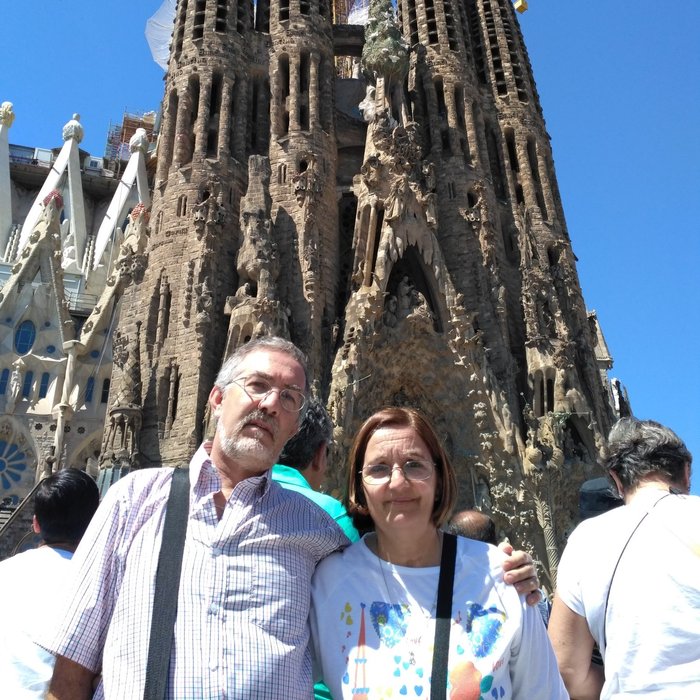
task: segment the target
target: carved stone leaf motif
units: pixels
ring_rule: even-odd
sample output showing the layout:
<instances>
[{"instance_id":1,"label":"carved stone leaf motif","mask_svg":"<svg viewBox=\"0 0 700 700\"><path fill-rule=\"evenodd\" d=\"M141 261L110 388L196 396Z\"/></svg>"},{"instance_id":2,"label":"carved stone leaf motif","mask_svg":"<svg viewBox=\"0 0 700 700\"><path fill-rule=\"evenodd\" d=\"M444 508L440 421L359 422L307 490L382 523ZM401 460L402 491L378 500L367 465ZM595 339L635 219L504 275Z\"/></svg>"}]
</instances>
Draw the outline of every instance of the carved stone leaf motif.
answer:
<instances>
[{"instance_id":1,"label":"carved stone leaf motif","mask_svg":"<svg viewBox=\"0 0 700 700\"><path fill-rule=\"evenodd\" d=\"M121 369L123 369L128 358L128 349L129 337L126 335L118 331L115 335L113 341L113 362Z\"/></svg>"}]
</instances>

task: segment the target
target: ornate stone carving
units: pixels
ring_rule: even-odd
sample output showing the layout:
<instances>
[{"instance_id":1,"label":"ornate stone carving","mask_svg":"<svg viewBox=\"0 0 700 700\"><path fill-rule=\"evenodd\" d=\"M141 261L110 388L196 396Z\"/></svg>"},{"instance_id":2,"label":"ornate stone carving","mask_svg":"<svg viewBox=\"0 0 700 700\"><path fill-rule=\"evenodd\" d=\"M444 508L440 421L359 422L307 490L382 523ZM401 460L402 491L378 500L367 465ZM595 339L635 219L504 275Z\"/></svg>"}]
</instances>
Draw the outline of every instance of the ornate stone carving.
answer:
<instances>
[{"instance_id":1,"label":"ornate stone carving","mask_svg":"<svg viewBox=\"0 0 700 700\"><path fill-rule=\"evenodd\" d=\"M293 189L299 207L314 201L322 190L322 184L320 176L317 170L316 160L313 155L308 154L306 159L307 165L305 169L297 172L292 176Z\"/></svg>"},{"instance_id":2,"label":"ornate stone carving","mask_svg":"<svg viewBox=\"0 0 700 700\"><path fill-rule=\"evenodd\" d=\"M113 363L121 369L123 369L128 358L128 346L129 340L128 336L124 334L120 331L116 331L113 337L112 350Z\"/></svg>"},{"instance_id":3,"label":"ornate stone carving","mask_svg":"<svg viewBox=\"0 0 700 700\"><path fill-rule=\"evenodd\" d=\"M140 150L144 155L147 153L149 145L149 141L147 133L144 128L138 128L129 141L129 152L132 154Z\"/></svg>"},{"instance_id":4,"label":"ornate stone carving","mask_svg":"<svg viewBox=\"0 0 700 700\"><path fill-rule=\"evenodd\" d=\"M81 115L77 114L73 114L73 118L67 122L62 131L62 137L64 141L68 141L70 139L74 139L78 144L82 141L84 133L83 128L79 121Z\"/></svg>"},{"instance_id":5,"label":"ornate stone carving","mask_svg":"<svg viewBox=\"0 0 700 700\"><path fill-rule=\"evenodd\" d=\"M8 101L4 101L0 106L0 124L9 128L11 127L15 119L15 115L13 109L13 103Z\"/></svg>"}]
</instances>

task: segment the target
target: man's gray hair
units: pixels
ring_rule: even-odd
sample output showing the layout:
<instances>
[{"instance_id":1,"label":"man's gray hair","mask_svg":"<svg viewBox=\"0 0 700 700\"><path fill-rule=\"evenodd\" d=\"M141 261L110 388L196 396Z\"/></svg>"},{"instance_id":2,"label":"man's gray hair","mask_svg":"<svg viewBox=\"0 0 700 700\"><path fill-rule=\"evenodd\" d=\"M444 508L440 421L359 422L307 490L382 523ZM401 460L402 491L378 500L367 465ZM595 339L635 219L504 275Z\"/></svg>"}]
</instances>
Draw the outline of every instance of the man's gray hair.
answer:
<instances>
[{"instance_id":1,"label":"man's gray hair","mask_svg":"<svg viewBox=\"0 0 700 700\"><path fill-rule=\"evenodd\" d=\"M301 421L298 432L287 441L278 460L278 463L303 471L309 466L317 450L323 443L330 444L332 440L333 430L332 420L321 402L316 398L308 400L305 414Z\"/></svg>"},{"instance_id":2,"label":"man's gray hair","mask_svg":"<svg viewBox=\"0 0 700 700\"><path fill-rule=\"evenodd\" d=\"M655 421L626 417L617 421L610 431L606 467L618 476L624 489L636 488L648 475L659 476L673 484L682 484L685 472L685 465L692 462L692 456L683 441L670 429Z\"/></svg>"},{"instance_id":3,"label":"man's gray hair","mask_svg":"<svg viewBox=\"0 0 700 700\"><path fill-rule=\"evenodd\" d=\"M266 350L282 352L290 356L300 364L304 370L305 380L304 393L308 395L309 389L309 381L306 355L292 342L277 336L265 336L250 341L241 346L228 357L223 364L216 378L214 385L224 393L238 375L239 366L248 355L257 350Z\"/></svg>"}]
</instances>

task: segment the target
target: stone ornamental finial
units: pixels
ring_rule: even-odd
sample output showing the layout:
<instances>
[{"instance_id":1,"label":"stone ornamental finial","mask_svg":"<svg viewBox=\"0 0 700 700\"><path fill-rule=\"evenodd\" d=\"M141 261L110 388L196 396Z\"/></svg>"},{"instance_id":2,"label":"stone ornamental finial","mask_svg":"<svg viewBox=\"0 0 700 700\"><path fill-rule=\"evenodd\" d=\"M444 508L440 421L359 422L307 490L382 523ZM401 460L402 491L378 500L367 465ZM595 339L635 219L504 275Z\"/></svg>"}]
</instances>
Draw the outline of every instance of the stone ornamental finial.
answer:
<instances>
[{"instance_id":1,"label":"stone ornamental finial","mask_svg":"<svg viewBox=\"0 0 700 700\"><path fill-rule=\"evenodd\" d=\"M11 127L14 121L15 117L13 110L13 103L6 101L0 105L0 125Z\"/></svg>"},{"instance_id":2,"label":"stone ornamental finial","mask_svg":"<svg viewBox=\"0 0 700 700\"><path fill-rule=\"evenodd\" d=\"M79 121L80 115L76 113L73 117L63 128L62 133L62 137L64 141L71 139L75 139L77 143L81 142L83 138L84 132L83 128Z\"/></svg>"},{"instance_id":3,"label":"stone ornamental finial","mask_svg":"<svg viewBox=\"0 0 700 700\"><path fill-rule=\"evenodd\" d=\"M55 205L56 209L60 211L64 205L63 199L60 192L54 189L45 197L42 203L45 208L48 208L51 204Z\"/></svg>"},{"instance_id":4,"label":"stone ornamental finial","mask_svg":"<svg viewBox=\"0 0 700 700\"><path fill-rule=\"evenodd\" d=\"M143 128L138 128L132 137L129 142L129 150L132 154L140 150L145 154L147 151L149 145L149 141L146 130Z\"/></svg>"}]
</instances>

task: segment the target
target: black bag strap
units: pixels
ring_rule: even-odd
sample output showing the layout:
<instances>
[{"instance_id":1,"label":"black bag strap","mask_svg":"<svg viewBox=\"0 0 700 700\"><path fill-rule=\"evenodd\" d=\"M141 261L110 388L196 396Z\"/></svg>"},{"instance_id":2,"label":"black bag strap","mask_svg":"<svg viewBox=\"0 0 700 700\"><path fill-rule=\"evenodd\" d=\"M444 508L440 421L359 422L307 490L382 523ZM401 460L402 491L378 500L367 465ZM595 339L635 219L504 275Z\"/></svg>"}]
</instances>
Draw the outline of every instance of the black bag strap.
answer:
<instances>
[{"instance_id":1,"label":"black bag strap","mask_svg":"<svg viewBox=\"0 0 700 700\"><path fill-rule=\"evenodd\" d=\"M457 544L457 537L449 533L443 533L443 539L436 609L436 618L434 648L431 681L431 700L445 700L446 694L448 673L449 641L452 612L452 603L455 565Z\"/></svg>"},{"instance_id":2,"label":"black bag strap","mask_svg":"<svg viewBox=\"0 0 700 700\"><path fill-rule=\"evenodd\" d=\"M189 511L189 468L174 468L164 521L162 540L157 567L144 695L144 700L164 700L167 689L170 657L174 633L182 559Z\"/></svg>"}]
</instances>

